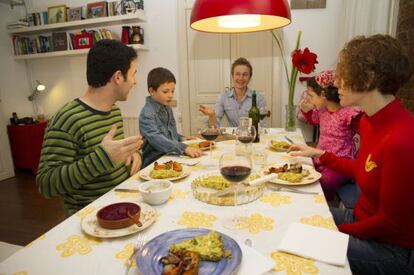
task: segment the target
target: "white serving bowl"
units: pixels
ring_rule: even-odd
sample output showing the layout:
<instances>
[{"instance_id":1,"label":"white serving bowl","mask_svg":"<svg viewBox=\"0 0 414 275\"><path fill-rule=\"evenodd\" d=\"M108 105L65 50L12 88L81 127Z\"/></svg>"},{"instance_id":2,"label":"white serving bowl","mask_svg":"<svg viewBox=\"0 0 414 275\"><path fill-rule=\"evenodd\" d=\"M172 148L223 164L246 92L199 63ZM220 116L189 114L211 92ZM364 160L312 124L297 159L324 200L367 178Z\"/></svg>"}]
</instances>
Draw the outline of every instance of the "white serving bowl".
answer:
<instances>
[{"instance_id":1,"label":"white serving bowl","mask_svg":"<svg viewBox=\"0 0 414 275\"><path fill-rule=\"evenodd\" d=\"M165 203L168 199L172 191L173 184L171 181L167 180L151 180L144 183L143 183L139 186L139 190L145 202L152 205L157 205Z\"/></svg>"}]
</instances>

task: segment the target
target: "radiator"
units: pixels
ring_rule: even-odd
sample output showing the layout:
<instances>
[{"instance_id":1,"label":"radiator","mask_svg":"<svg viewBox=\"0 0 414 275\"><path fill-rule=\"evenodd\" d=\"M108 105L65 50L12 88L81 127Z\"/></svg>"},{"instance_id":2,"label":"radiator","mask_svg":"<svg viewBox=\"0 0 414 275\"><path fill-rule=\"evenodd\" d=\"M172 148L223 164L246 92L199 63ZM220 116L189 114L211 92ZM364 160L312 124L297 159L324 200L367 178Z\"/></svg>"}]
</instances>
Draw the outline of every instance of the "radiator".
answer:
<instances>
[{"instance_id":1,"label":"radiator","mask_svg":"<svg viewBox=\"0 0 414 275\"><path fill-rule=\"evenodd\" d=\"M135 135L139 133L138 117L123 117L123 121L124 133L125 137L127 137Z\"/></svg>"}]
</instances>

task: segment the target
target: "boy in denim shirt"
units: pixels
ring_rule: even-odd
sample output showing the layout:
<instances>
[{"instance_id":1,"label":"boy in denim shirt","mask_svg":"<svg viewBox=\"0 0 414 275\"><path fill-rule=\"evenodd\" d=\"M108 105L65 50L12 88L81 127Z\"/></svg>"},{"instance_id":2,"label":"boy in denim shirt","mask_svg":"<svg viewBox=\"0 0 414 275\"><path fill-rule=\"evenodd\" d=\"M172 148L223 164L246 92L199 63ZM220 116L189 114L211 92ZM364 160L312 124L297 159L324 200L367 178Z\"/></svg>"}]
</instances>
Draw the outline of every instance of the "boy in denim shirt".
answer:
<instances>
[{"instance_id":1,"label":"boy in denim shirt","mask_svg":"<svg viewBox=\"0 0 414 275\"><path fill-rule=\"evenodd\" d=\"M173 115L172 108L168 106L171 102L174 94L176 81L174 75L167 69L159 67L150 71L147 78L148 91L151 95L146 97L146 102L139 116L139 126L141 135L145 138L143 149L143 167L147 166L165 154L176 154L180 155L184 154L194 158L202 155L201 149L189 147L180 141L194 139L194 137L189 137L178 134L175 120Z\"/></svg>"}]
</instances>

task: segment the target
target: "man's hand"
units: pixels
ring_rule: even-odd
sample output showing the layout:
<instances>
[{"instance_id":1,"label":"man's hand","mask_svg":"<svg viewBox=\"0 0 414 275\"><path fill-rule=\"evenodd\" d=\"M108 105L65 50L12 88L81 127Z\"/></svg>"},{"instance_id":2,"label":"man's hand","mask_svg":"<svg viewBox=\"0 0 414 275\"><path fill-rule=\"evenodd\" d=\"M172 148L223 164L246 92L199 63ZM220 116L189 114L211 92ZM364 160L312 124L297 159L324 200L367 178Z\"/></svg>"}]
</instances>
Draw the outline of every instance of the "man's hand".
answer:
<instances>
[{"instance_id":1,"label":"man's hand","mask_svg":"<svg viewBox=\"0 0 414 275\"><path fill-rule=\"evenodd\" d=\"M325 153L325 151L308 146L304 145L294 144L288 149L289 153L289 155L293 156L312 157L316 157L318 158Z\"/></svg>"},{"instance_id":2,"label":"man's hand","mask_svg":"<svg viewBox=\"0 0 414 275\"><path fill-rule=\"evenodd\" d=\"M128 166L131 164L130 174L131 176L138 172L140 169L142 164L142 160L140 155L138 152L134 152L130 157L128 157L125 163L126 166Z\"/></svg>"},{"instance_id":3,"label":"man's hand","mask_svg":"<svg viewBox=\"0 0 414 275\"><path fill-rule=\"evenodd\" d=\"M211 117L209 116L214 116L215 118L215 111L212 109L204 105L200 105L199 107L199 111L203 113L203 114L208 116Z\"/></svg>"},{"instance_id":4,"label":"man's hand","mask_svg":"<svg viewBox=\"0 0 414 275\"><path fill-rule=\"evenodd\" d=\"M203 153L200 149L191 147L188 146L185 150L185 154L193 158L195 158L200 157Z\"/></svg>"},{"instance_id":5,"label":"man's hand","mask_svg":"<svg viewBox=\"0 0 414 275\"><path fill-rule=\"evenodd\" d=\"M141 146L143 142L142 137L138 135L139 136L133 136L120 140L113 140L117 129L116 125L112 125L112 127L105 137L102 139L101 145L110 157L115 164L118 165L123 162L127 160L127 158L131 156L138 151Z\"/></svg>"}]
</instances>

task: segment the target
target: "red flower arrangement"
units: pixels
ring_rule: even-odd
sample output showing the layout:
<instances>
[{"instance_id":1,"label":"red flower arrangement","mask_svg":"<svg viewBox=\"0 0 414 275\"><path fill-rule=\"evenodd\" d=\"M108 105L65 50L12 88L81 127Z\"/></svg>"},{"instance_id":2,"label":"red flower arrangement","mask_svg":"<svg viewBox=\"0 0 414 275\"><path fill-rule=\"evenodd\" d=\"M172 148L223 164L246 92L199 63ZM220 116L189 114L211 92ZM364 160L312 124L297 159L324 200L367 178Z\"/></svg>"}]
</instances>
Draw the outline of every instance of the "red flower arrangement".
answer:
<instances>
[{"instance_id":1,"label":"red flower arrangement","mask_svg":"<svg viewBox=\"0 0 414 275\"><path fill-rule=\"evenodd\" d=\"M315 68L315 64L318 63L317 60L317 55L313 53L307 48L305 48L302 53L300 49L293 51L292 56L292 62L293 66L297 68L300 72L307 74L311 73Z\"/></svg>"},{"instance_id":2,"label":"red flower arrangement","mask_svg":"<svg viewBox=\"0 0 414 275\"><path fill-rule=\"evenodd\" d=\"M309 48L305 48L303 51L299 49L301 36L301 30L298 33L295 50L291 53L292 67L290 77L288 76L287 65L284 59L283 60L284 67L289 87L289 95L288 99L287 112L292 114L288 116L286 128L291 130L295 129L294 104L294 98L295 86L297 81L298 73L308 74L315 70L315 66L318 62L317 59L317 55L309 50ZM283 49L282 44L278 36L272 31L272 34L276 41L283 55Z\"/></svg>"},{"instance_id":3,"label":"red flower arrangement","mask_svg":"<svg viewBox=\"0 0 414 275\"><path fill-rule=\"evenodd\" d=\"M293 104L295 88L296 83L298 74L300 72L304 74L309 74L315 70L315 64L318 63L316 54L312 52L306 47L303 51L299 48L301 35L301 31L299 31L295 50L291 54L292 65L292 69L290 79L288 79L289 85L289 98L288 105L293 107Z\"/></svg>"}]
</instances>

